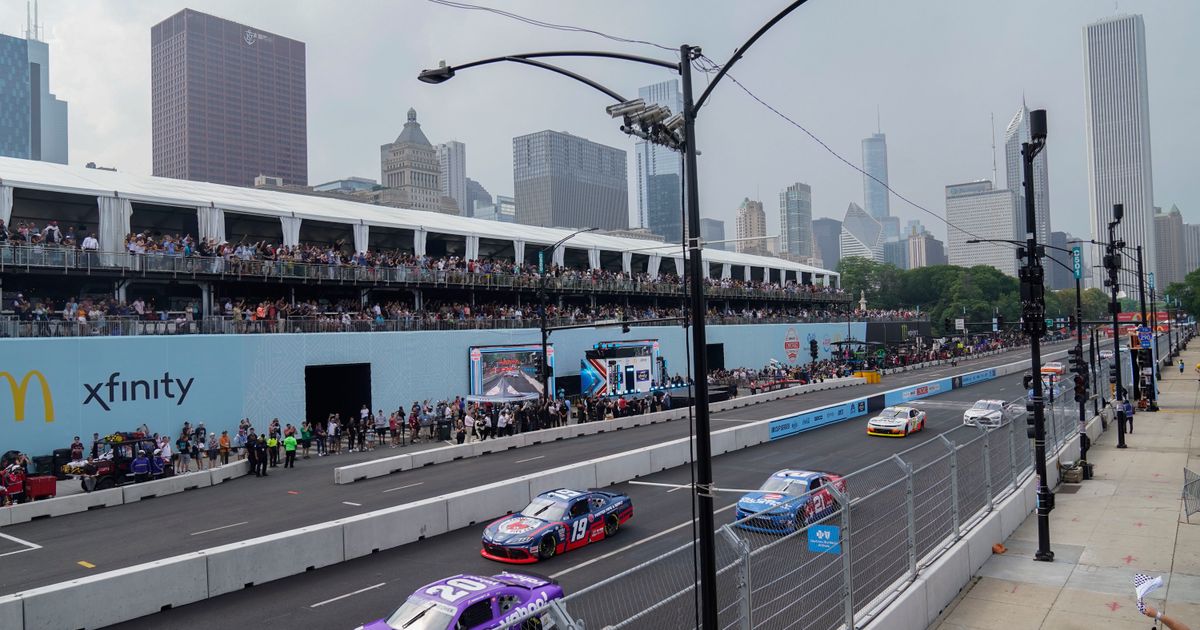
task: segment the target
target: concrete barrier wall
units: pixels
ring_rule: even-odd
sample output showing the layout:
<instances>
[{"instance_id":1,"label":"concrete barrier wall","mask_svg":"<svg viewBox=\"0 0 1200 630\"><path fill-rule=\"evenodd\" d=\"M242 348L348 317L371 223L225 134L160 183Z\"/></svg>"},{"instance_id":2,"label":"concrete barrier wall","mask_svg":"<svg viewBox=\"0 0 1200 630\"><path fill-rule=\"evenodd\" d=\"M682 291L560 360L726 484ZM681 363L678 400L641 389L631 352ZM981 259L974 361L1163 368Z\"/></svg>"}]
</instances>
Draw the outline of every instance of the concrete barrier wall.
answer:
<instances>
[{"instance_id":1,"label":"concrete barrier wall","mask_svg":"<svg viewBox=\"0 0 1200 630\"><path fill-rule=\"evenodd\" d=\"M207 561L207 598L240 590L254 584L259 584L345 561L344 540L341 521L320 524L225 545L199 552ZM112 602L120 605L119 598Z\"/></svg>"},{"instance_id":2,"label":"concrete barrier wall","mask_svg":"<svg viewBox=\"0 0 1200 630\"><path fill-rule=\"evenodd\" d=\"M639 449L634 451L609 456L595 461L596 487L604 487L649 474L653 471L650 451L646 449Z\"/></svg>"},{"instance_id":3,"label":"concrete barrier wall","mask_svg":"<svg viewBox=\"0 0 1200 630\"><path fill-rule=\"evenodd\" d=\"M473 489L445 495L448 525L450 530L488 522L495 518L524 508L531 500L528 478L524 477L489 484Z\"/></svg>"},{"instance_id":4,"label":"concrete barrier wall","mask_svg":"<svg viewBox=\"0 0 1200 630\"><path fill-rule=\"evenodd\" d=\"M158 612L167 607L175 607L197 602L209 597L205 557L199 553L191 553L18 593L23 605L23 626L25 630L53 630L98 628ZM5 629L22 627L5 625Z\"/></svg>"},{"instance_id":5,"label":"concrete barrier wall","mask_svg":"<svg viewBox=\"0 0 1200 630\"><path fill-rule=\"evenodd\" d=\"M121 488L116 488L86 493L64 496L16 505L6 509L10 512L10 524L27 522L34 519L46 517L54 517L86 511L93 508L114 506L123 504L123 494Z\"/></svg>"},{"instance_id":6,"label":"concrete barrier wall","mask_svg":"<svg viewBox=\"0 0 1200 630\"><path fill-rule=\"evenodd\" d=\"M449 528L445 497L435 497L341 520L345 559L350 560L382 550L396 547L447 532Z\"/></svg>"},{"instance_id":7,"label":"concrete barrier wall","mask_svg":"<svg viewBox=\"0 0 1200 630\"><path fill-rule=\"evenodd\" d=\"M18 629L24 627L23 602L21 598L12 595L0 597L0 628L7 628Z\"/></svg>"},{"instance_id":8,"label":"concrete barrier wall","mask_svg":"<svg viewBox=\"0 0 1200 630\"><path fill-rule=\"evenodd\" d=\"M208 486L248 474L248 461L239 461L207 471L182 475L161 480L86 493L60 496L0 509L0 527L26 522L37 518L54 517L77 513L101 507L111 507L155 496L162 496ZM62 484L79 482L72 479L58 482Z\"/></svg>"},{"instance_id":9,"label":"concrete barrier wall","mask_svg":"<svg viewBox=\"0 0 1200 630\"><path fill-rule=\"evenodd\" d=\"M132 484L121 487L124 503L132 503L144 499L178 493L211 485L211 472L198 472L189 474L174 476L150 482Z\"/></svg>"},{"instance_id":10,"label":"concrete barrier wall","mask_svg":"<svg viewBox=\"0 0 1200 630\"><path fill-rule=\"evenodd\" d=\"M348 484L360 480L378 477L419 467L537 444L575 437L631 428L686 418L689 408L684 407L664 411L590 423L568 425L467 444L440 447L334 468L334 484ZM866 379L851 377L747 396L711 404L710 411L716 413L746 406L783 399L811 392L844 388L864 384Z\"/></svg>"}]
</instances>

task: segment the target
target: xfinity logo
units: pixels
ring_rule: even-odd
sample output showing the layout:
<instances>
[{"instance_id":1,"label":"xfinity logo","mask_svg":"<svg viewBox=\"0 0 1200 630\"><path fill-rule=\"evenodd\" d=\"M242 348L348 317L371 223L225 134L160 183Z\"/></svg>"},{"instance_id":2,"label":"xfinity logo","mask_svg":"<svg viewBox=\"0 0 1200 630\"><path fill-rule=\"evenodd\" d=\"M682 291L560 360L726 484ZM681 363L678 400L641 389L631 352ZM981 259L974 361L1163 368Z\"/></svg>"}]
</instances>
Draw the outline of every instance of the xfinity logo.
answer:
<instances>
[{"instance_id":1,"label":"xfinity logo","mask_svg":"<svg viewBox=\"0 0 1200 630\"><path fill-rule=\"evenodd\" d=\"M131 402L141 400L158 400L163 397L176 400L177 406L182 405L195 379L190 377L185 381L180 378L172 378L168 371L160 379L142 380L118 380L121 372L113 372L106 381L98 382L93 385L84 383L87 395L83 402L85 406L94 402L107 411L111 410L110 405L120 402Z\"/></svg>"}]
</instances>

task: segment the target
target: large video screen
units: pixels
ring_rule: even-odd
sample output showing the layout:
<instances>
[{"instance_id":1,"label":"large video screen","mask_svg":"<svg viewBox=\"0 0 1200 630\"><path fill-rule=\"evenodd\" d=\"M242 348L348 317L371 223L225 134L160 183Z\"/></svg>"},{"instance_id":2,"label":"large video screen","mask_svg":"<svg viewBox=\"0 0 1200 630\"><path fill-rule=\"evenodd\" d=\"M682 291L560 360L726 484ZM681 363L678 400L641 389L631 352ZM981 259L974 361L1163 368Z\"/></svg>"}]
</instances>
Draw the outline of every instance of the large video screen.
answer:
<instances>
[{"instance_id":1,"label":"large video screen","mask_svg":"<svg viewBox=\"0 0 1200 630\"><path fill-rule=\"evenodd\" d=\"M521 345L487 346L471 346L469 355L470 385L469 391L471 400L501 402L541 398L543 392L537 369L541 361L541 344L526 344ZM550 390L554 392L553 368L554 364L554 355L552 345L547 351L550 370Z\"/></svg>"},{"instance_id":2,"label":"large video screen","mask_svg":"<svg viewBox=\"0 0 1200 630\"><path fill-rule=\"evenodd\" d=\"M661 358L658 340L600 342L585 353L585 357L581 362L581 390L584 395L595 396L614 396L638 393L646 393L661 386L665 365Z\"/></svg>"}]
</instances>

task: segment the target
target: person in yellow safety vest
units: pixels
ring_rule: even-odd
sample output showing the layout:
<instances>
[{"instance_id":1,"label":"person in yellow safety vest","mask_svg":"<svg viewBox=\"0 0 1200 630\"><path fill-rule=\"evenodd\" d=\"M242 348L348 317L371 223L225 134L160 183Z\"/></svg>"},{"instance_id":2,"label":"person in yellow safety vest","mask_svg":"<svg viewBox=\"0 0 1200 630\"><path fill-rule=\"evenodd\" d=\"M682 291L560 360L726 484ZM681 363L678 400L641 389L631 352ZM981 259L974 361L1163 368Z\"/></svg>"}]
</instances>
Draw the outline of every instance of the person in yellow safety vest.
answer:
<instances>
[{"instance_id":1,"label":"person in yellow safety vest","mask_svg":"<svg viewBox=\"0 0 1200 630\"><path fill-rule=\"evenodd\" d=\"M273 468L278 466L279 452L278 448L279 444L278 434L274 431L271 431L266 441L269 460L269 466Z\"/></svg>"}]
</instances>

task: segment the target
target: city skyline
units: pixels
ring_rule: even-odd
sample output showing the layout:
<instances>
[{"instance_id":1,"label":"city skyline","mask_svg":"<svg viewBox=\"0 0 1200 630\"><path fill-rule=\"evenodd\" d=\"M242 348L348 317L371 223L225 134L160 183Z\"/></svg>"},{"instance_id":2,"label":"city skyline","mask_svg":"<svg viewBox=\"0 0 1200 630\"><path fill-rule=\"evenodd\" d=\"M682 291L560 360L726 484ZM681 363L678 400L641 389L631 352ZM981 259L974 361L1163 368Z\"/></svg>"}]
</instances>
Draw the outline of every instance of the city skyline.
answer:
<instances>
[{"instance_id":1,"label":"city skyline","mask_svg":"<svg viewBox=\"0 0 1200 630\"><path fill-rule=\"evenodd\" d=\"M387 123L407 104L429 112L429 125L472 145L471 177L505 193L512 138L532 128L560 129L630 151L633 145L603 113L604 99L559 78L501 64L431 89L406 78L444 58L452 63L512 51L496 39L464 35L473 28L524 39L530 48L606 47L651 55L647 49L529 27L496 16L418 3L404 9L372 4L363 9L378 24L401 12L438 37L398 43L357 16L342 16L320 4L291 13L280 2L239 3L228 0L142 5L64 0L42 6L45 37L54 51L56 77L52 89L63 99L89 105L71 108L71 163L95 162L149 174L149 27L184 6L294 37L308 43L310 181L326 181L351 173L371 173L379 137L394 133ZM878 107L891 144L890 179L897 190L941 216L944 184L984 177L992 168L987 116L1004 119L1023 92L1030 107L1050 111L1051 203L1069 209L1086 193L1080 29L1113 10L1074 2L1038 8L1041 19L1034 26L1017 19L1029 2L1012 7L969 7L943 2L945 20L930 25L887 3L872 4L877 19L831 29L850 8L819 4L803 7L804 20L788 21L789 37L766 37L741 67L739 81L800 122L856 164L860 140L872 131ZM756 189L775 190L792 180L785 171L804 170L807 181L823 191L813 217L839 217L846 203L862 198L862 176L823 152L803 134L761 108L733 86L721 86L700 122L702 214L729 221L738 202ZM1200 45L1181 35L1200 15L1195 3L1130 1L1121 3L1121 10L1146 15L1155 137L1193 137L1200 126L1184 104L1200 98L1195 82L1179 81L1179 59L1195 58ZM518 1L505 8L564 23L586 23L605 31L672 44L685 40L700 44L720 63L740 41L739 29L750 32L772 8L739 13L719 3L703 3L705 20L651 20L633 25L619 18L620 8L602 11L583 6L548 6ZM1178 143L1159 141L1154 203L1167 207L1177 204L1192 223L1200 210ZM843 52L799 87L770 80L771 59L800 59L862 29L862 49ZM672 77L655 71L597 63L594 76L623 93ZM901 69L926 65L924 76L953 76L968 67L991 78L968 92L935 86ZM893 197L891 214L924 221L935 235L947 234L943 223ZM513 87L521 85L500 117L473 96ZM24 21L24 6L0 6L0 30L13 34ZM1054 215L1054 229L1087 234L1086 218L1075 212ZM895 38L919 22L932 44L922 46ZM1039 40L1039 50L999 49L1018 34ZM758 158L776 138L787 143L779 165ZM334 103L319 88L335 81L346 90ZM951 37L964 54L947 57L938 52ZM377 80L378 58L387 58L387 81ZM675 3L650 8L651 15L672 13ZM340 37L353 31L355 47L341 46ZM849 85L843 78L852 70L864 79ZM929 102L949 98L953 107L929 107ZM545 93L554 93L552 109L541 104ZM777 232L777 216L770 214L769 232ZM725 130L720 120L746 121Z\"/></svg>"}]
</instances>

